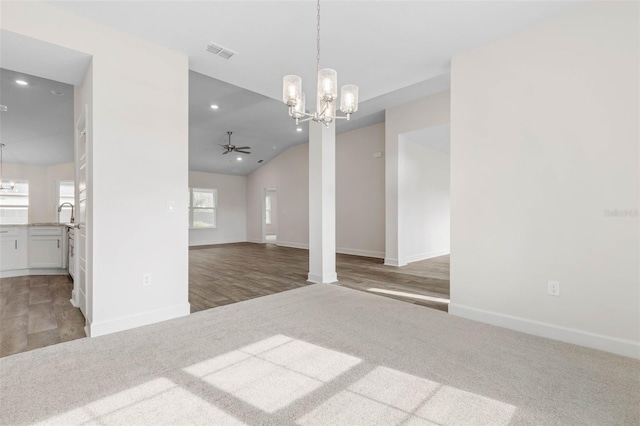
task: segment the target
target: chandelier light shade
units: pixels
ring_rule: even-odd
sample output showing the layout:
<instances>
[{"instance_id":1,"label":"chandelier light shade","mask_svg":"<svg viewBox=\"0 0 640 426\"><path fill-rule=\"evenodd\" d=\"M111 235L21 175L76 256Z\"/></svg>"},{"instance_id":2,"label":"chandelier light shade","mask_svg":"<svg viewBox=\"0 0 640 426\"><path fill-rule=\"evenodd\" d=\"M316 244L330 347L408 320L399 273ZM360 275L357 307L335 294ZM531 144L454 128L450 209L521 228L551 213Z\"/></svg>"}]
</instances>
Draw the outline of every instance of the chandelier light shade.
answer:
<instances>
[{"instance_id":1,"label":"chandelier light shade","mask_svg":"<svg viewBox=\"0 0 640 426\"><path fill-rule=\"evenodd\" d=\"M316 112L311 114L306 112L305 105L305 96L302 90L302 79L296 75L286 75L283 79L283 102L289 107L289 114L297 123L312 120L323 124L327 126L336 119L344 119L349 120L351 115L358 110L358 86L350 84L341 87L341 95L340 110L346 116L337 116L338 87L337 74L336 70L329 68L320 69L319 65L320 61L320 1L317 0L317 54L316 59L317 81L317 89Z\"/></svg>"},{"instance_id":2,"label":"chandelier light shade","mask_svg":"<svg viewBox=\"0 0 640 426\"><path fill-rule=\"evenodd\" d=\"M355 85L344 85L341 89L341 105L340 109L343 113L347 114L351 114L357 112L358 108L358 94L359 88Z\"/></svg>"},{"instance_id":3,"label":"chandelier light shade","mask_svg":"<svg viewBox=\"0 0 640 426\"><path fill-rule=\"evenodd\" d=\"M317 76L318 84L317 91L319 99L326 101L332 101L337 98L337 73L335 70L328 68L319 71Z\"/></svg>"},{"instance_id":4,"label":"chandelier light shade","mask_svg":"<svg viewBox=\"0 0 640 426\"><path fill-rule=\"evenodd\" d=\"M301 88L302 81L300 77L295 75L286 75L283 79L283 102L289 106L296 106L299 98L300 98L302 93Z\"/></svg>"},{"instance_id":5,"label":"chandelier light shade","mask_svg":"<svg viewBox=\"0 0 640 426\"><path fill-rule=\"evenodd\" d=\"M306 110L305 107L306 101L304 92L303 94L302 92L298 98L296 98L296 103L292 110L292 116L297 119L303 118L305 115Z\"/></svg>"}]
</instances>

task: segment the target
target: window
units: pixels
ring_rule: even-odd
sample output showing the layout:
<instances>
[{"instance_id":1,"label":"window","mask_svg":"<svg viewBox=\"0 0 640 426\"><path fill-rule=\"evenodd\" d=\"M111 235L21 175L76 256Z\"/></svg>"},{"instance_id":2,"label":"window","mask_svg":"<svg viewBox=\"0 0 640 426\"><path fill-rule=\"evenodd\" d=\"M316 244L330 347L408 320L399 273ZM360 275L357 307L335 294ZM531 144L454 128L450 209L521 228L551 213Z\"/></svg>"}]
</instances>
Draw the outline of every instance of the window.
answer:
<instances>
[{"instance_id":1,"label":"window","mask_svg":"<svg viewBox=\"0 0 640 426\"><path fill-rule=\"evenodd\" d=\"M70 223L71 221L72 208L66 204L58 214L57 210L58 206L59 206L66 202L75 205L75 196L74 192L75 188L75 185L73 181L59 181L58 186L58 203L56 207L56 212L58 215L58 221L62 223Z\"/></svg>"},{"instance_id":2,"label":"window","mask_svg":"<svg viewBox=\"0 0 640 426\"><path fill-rule=\"evenodd\" d=\"M216 215L217 199L217 189L206 189L190 188L189 228L215 228L217 225Z\"/></svg>"},{"instance_id":3,"label":"window","mask_svg":"<svg viewBox=\"0 0 640 426\"><path fill-rule=\"evenodd\" d=\"M29 185L28 181L14 181L15 187L13 190L6 190L0 191L0 224L27 224L29 220ZM9 181L4 183L8 185Z\"/></svg>"},{"instance_id":4,"label":"window","mask_svg":"<svg viewBox=\"0 0 640 426\"><path fill-rule=\"evenodd\" d=\"M265 223L269 226L272 222L272 207L271 196L266 196L265 201Z\"/></svg>"}]
</instances>

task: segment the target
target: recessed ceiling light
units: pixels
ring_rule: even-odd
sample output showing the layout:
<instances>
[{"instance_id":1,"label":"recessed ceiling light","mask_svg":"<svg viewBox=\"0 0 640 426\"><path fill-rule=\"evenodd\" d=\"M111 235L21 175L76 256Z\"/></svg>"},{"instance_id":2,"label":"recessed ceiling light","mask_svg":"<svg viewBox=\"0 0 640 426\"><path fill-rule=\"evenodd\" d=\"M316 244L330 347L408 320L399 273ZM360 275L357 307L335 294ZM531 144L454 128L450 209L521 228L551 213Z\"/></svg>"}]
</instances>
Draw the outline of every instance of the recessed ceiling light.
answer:
<instances>
[{"instance_id":1,"label":"recessed ceiling light","mask_svg":"<svg viewBox=\"0 0 640 426\"><path fill-rule=\"evenodd\" d=\"M271 147L275 150L277 149L277 146L275 146Z\"/></svg>"},{"instance_id":2,"label":"recessed ceiling light","mask_svg":"<svg viewBox=\"0 0 640 426\"><path fill-rule=\"evenodd\" d=\"M301 127L297 127L299 128L296 128L297 133L298 132L302 132L303 129Z\"/></svg>"},{"instance_id":3,"label":"recessed ceiling light","mask_svg":"<svg viewBox=\"0 0 640 426\"><path fill-rule=\"evenodd\" d=\"M237 157L237 161L242 161L242 157Z\"/></svg>"},{"instance_id":4,"label":"recessed ceiling light","mask_svg":"<svg viewBox=\"0 0 640 426\"><path fill-rule=\"evenodd\" d=\"M209 107L212 107L210 108L216 110L220 107L218 105L214 104L213 104Z\"/></svg>"},{"instance_id":5,"label":"recessed ceiling light","mask_svg":"<svg viewBox=\"0 0 640 426\"><path fill-rule=\"evenodd\" d=\"M57 91L53 90L49 92L53 95L60 96L64 95L64 93L62 92Z\"/></svg>"},{"instance_id":6,"label":"recessed ceiling light","mask_svg":"<svg viewBox=\"0 0 640 426\"><path fill-rule=\"evenodd\" d=\"M23 80L16 80L15 82L19 85L25 86L28 85L28 82Z\"/></svg>"}]
</instances>

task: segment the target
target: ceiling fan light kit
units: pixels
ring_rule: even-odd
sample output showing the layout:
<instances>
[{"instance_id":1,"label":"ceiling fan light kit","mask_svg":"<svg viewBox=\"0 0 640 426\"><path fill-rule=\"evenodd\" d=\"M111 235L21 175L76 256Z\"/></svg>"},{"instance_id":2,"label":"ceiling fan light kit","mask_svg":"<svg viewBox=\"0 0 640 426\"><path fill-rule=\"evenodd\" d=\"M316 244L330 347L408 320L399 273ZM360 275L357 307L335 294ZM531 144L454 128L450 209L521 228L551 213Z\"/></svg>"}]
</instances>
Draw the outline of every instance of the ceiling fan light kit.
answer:
<instances>
[{"instance_id":1,"label":"ceiling fan light kit","mask_svg":"<svg viewBox=\"0 0 640 426\"><path fill-rule=\"evenodd\" d=\"M320 0L317 0L317 53L316 60L317 82L317 94L316 111L312 114L306 112L306 102L305 95L302 91L302 79L296 75L286 75L283 79L283 101L288 107L290 116L295 119L296 124L311 120L321 123L328 127L335 119L344 119L349 120L351 115L358 111L358 86L350 84L342 86L341 93L340 111L346 115L340 116L336 115L337 91L337 72L330 68L320 69L319 65L320 61Z\"/></svg>"}]
</instances>

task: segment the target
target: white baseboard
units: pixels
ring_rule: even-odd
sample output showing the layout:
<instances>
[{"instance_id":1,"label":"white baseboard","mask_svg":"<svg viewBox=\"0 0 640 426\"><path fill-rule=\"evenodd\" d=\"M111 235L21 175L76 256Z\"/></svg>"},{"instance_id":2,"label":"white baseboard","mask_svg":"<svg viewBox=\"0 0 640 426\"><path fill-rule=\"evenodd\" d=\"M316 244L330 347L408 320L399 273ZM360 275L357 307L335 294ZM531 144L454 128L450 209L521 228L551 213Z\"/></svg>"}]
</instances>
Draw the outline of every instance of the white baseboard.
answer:
<instances>
[{"instance_id":1,"label":"white baseboard","mask_svg":"<svg viewBox=\"0 0 640 426\"><path fill-rule=\"evenodd\" d=\"M68 275L68 272L66 268L34 268L36 269L31 269L9 270L0 272L0 278L7 278L23 276L56 275Z\"/></svg>"},{"instance_id":2,"label":"white baseboard","mask_svg":"<svg viewBox=\"0 0 640 426\"><path fill-rule=\"evenodd\" d=\"M309 250L308 244L304 243L299 243L280 241L279 240L275 243L279 246L294 248L303 249Z\"/></svg>"},{"instance_id":3,"label":"white baseboard","mask_svg":"<svg viewBox=\"0 0 640 426\"><path fill-rule=\"evenodd\" d=\"M336 248L336 252L342 254L354 255L358 256L376 258L384 258L384 252L371 251L365 250L345 248L339 248Z\"/></svg>"},{"instance_id":4,"label":"white baseboard","mask_svg":"<svg viewBox=\"0 0 640 426\"><path fill-rule=\"evenodd\" d=\"M398 263L402 266L406 265L406 264L437 257L445 255L450 253L450 250L437 250L426 253L418 254L406 257L399 259Z\"/></svg>"},{"instance_id":5,"label":"white baseboard","mask_svg":"<svg viewBox=\"0 0 640 426\"><path fill-rule=\"evenodd\" d=\"M89 324L86 330L89 337L95 337L147 325L189 315L190 313L190 304L186 303L139 314L96 323L96 322Z\"/></svg>"},{"instance_id":6,"label":"white baseboard","mask_svg":"<svg viewBox=\"0 0 640 426\"><path fill-rule=\"evenodd\" d=\"M246 241L252 243L256 243L261 244L265 242L259 239L248 238Z\"/></svg>"},{"instance_id":7,"label":"white baseboard","mask_svg":"<svg viewBox=\"0 0 640 426\"><path fill-rule=\"evenodd\" d=\"M406 265L407 264L400 264L399 260L394 258L384 258L384 265L389 266L393 266L398 267Z\"/></svg>"},{"instance_id":8,"label":"white baseboard","mask_svg":"<svg viewBox=\"0 0 640 426\"><path fill-rule=\"evenodd\" d=\"M324 276L310 273L309 272L307 281L310 282L318 284L325 284L334 283L338 282L338 278L336 273L328 274Z\"/></svg>"},{"instance_id":9,"label":"white baseboard","mask_svg":"<svg viewBox=\"0 0 640 426\"><path fill-rule=\"evenodd\" d=\"M227 244L246 242L248 241L245 239L238 239L220 240L216 239L218 240L211 240L192 242L189 243L189 247L202 246L208 245Z\"/></svg>"},{"instance_id":10,"label":"white baseboard","mask_svg":"<svg viewBox=\"0 0 640 426\"><path fill-rule=\"evenodd\" d=\"M621 339L575 329L568 328L518 317L498 313L451 303L448 308L450 314L485 323L518 331L538 336L600 350L640 360L640 342L625 339Z\"/></svg>"}]
</instances>

